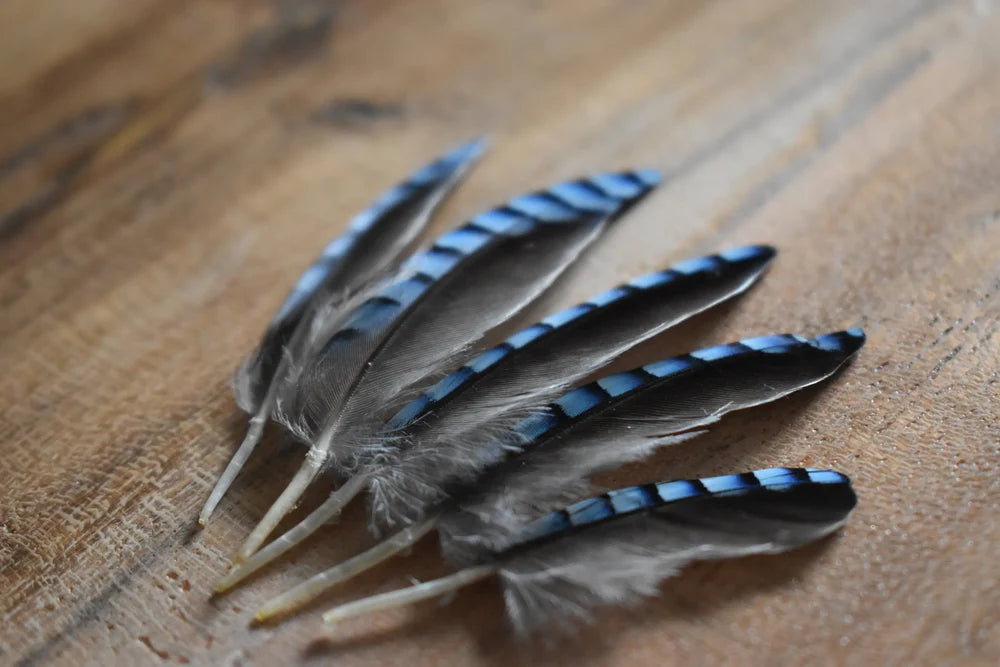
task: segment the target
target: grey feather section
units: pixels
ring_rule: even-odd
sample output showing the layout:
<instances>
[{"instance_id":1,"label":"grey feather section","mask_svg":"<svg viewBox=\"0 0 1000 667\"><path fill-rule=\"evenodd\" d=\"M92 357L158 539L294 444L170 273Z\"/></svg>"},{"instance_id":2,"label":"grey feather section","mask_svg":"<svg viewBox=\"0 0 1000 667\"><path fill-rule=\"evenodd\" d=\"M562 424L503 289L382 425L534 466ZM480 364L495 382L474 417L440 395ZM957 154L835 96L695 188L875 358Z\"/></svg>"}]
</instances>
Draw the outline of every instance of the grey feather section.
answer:
<instances>
[{"instance_id":1,"label":"grey feather section","mask_svg":"<svg viewBox=\"0 0 1000 667\"><path fill-rule=\"evenodd\" d=\"M578 497L592 474L644 458L657 449L690 438L689 430L707 427L726 413L770 402L827 378L861 348L865 337L859 329L807 339L789 335L767 336L711 348L616 374L570 392L519 427L523 443L496 445L482 455L496 461L473 479L464 480L452 489L453 509L443 515L439 529L443 554L452 562L464 564L507 547L523 522L565 504L569 498Z\"/></svg>"},{"instance_id":2,"label":"grey feather section","mask_svg":"<svg viewBox=\"0 0 1000 667\"><path fill-rule=\"evenodd\" d=\"M315 326L314 317L333 319L351 302L351 296L392 269L402 254L411 247L426 227L434 211L466 174L485 148L482 141L474 141L460 146L411 174L405 181L387 191L367 209L349 222L345 233L328 244L320 255L300 278L274 316L258 345L242 364L232 380L237 405L252 415L259 410L277 376L300 360L308 346L308 331Z\"/></svg>"},{"instance_id":3,"label":"grey feather section","mask_svg":"<svg viewBox=\"0 0 1000 667\"><path fill-rule=\"evenodd\" d=\"M517 333L502 344L479 355L435 385L389 420L386 436L372 445L375 462L365 470L369 479L373 524L380 530L406 522L412 508L442 500L445 483L456 478L469 478L482 466L481 455L492 441L512 431L518 422L537 411L582 378L588 376L630 348L676 324L748 289L774 258L776 250L767 246L750 246L685 261L663 271L646 275L601 293L589 301L560 311Z\"/></svg>"},{"instance_id":4,"label":"grey feather section","mask_svg":"<svg viewBox=\"0 0 1000 667\"><path fill-rule=\"evenodd\" d=\"M848 479L832 471L789 470L788 473L840 479L831 483L796 482L735 492L699 495L624 514L614 512L615 493L570 507L561 514L569 516L574 512L594 513L602 503L609 504L608 519L552 536L547 540L512 549L497 564L511 621L521 634L551 624L565 626L590 619L595 606L631 604L658 593L659 583L691 562L784 552L822 538L842 526L857 502ZM679 484L709 486L714 480L647 485L647 492L654 495L661 488ZM727 476L733 478L753 477L749 475ZM776 474L781 469L760 472ZM642 490L636 487L625 492Z\"/></svg>"},{"instance_id":5,"label":"grey feather section","mask_svg":"<svg viewBox=\"0 0 1000 667\"><path fill-rule=\"evenodd\" d=\"M343 472L356 468L359 447L376 433L387 409L425 378L434 376L450 359L533 301L598 237L608 224L646 195L657 181L652 172L629 172L580 181L592 185L599 194L577 205L542 192L516 198L506 205L476 217L468 224L445 235L425 251L414 255L385 286L358 306L323 347L300 378L295 396L282 406L281 420L296 434Z\"/></svg>"}]
</instances>

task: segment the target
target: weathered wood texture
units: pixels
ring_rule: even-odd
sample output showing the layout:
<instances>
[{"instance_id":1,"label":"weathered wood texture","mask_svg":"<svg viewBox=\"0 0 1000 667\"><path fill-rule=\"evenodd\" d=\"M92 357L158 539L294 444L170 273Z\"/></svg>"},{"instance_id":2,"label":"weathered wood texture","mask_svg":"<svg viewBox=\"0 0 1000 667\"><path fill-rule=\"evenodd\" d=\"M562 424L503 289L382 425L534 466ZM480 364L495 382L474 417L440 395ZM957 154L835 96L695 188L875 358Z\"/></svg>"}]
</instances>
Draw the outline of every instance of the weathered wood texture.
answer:
<instances>
[{"instance_id":1,"label":"weathered wood texture","mask_svg":"<svg viewBox=\"0 0 1000 667\"><path fill-rule=\"evenodd\" d=\"M948 664L1000 662L998 357L1000 346L1000 5L990 1L800 1L352 2L6 0L0 6L0 357L0 663L123 664L330 661L340 664ZM487 131L495 149L441 217L438 229L520 190L597 169L649 164L664 169L671 180L607 240L557 295L561 304L691 254L747 242L774 242L783 252L764 282L743 300L645 348L642 358L777 330L813 333L860 324L871 336L858 360L826 387L768 409L734 416L712 434L610 477L616 482L723 473L781 464L834 466L854 476L861 505L842 534L794 554L693 567L637 609L601 612L598 625L554 649L516 644L507 631L496 584L478 584L441 609L429 604L344 624L321 641L320 605L277 627L249 629L250 612L274 592L367 544L358 507L290 559L223 599L207 599L229 556L297 464L297 448L272 435L203 533L192 530L198 508L244 430L226 382L301 268L353 212L419 162L457 141ZM327 597L327 605L443 571L430 542Z\"/></svg>"}]
</instances>

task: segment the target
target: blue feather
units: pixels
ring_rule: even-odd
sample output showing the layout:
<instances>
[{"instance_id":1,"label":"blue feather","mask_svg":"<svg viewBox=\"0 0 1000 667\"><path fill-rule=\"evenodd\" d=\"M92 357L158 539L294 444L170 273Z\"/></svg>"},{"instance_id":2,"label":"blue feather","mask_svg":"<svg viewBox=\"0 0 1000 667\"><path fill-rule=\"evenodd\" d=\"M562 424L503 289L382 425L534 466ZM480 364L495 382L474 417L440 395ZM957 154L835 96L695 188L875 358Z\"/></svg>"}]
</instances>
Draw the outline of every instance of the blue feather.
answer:
<instances>
[{"instance_id":1,"label":"blue feather","mask_svg":"<svg viewBox=\"0 0 1000 667\"><path fill-rule=\"evenodd\" d=\"M571 531L687 500L712 497L730 497L768 492L780 492L807 485L830 487L831 501L843 502L843 496L850 493L850 479L845 475L831 470L791 468L773 468L748 473L689 480L680 480L648 484L615 490L574 504L566 508L539 518L527 525L512 544L510 549L521 548L545 540L557 538Z\"/></svg>"}]
</instances>

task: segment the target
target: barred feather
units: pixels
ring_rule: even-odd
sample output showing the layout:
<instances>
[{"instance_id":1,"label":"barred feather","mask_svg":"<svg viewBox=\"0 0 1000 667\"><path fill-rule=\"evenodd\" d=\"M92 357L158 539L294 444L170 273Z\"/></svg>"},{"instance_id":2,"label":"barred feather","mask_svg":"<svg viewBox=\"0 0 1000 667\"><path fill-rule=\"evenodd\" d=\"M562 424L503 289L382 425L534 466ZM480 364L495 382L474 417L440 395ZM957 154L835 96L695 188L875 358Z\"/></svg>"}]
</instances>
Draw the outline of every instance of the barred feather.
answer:
<instances>
[{"instance_id":1,"label":"barred feather","mask_svg":"<svg viewBox=\"0 0 1000 667\"><path fill-rule=\"evenodd\" d=\"M848 477L830 470L777 468L738 475L654 484L622 489L578 503L535 522L525 530L518 542L499 558L498 568L511 621L522 634L541 625L589 619L589 610L596 605L635 603L643 596L656 595L659 582L693 561L779 553L815 541L841 527L857 503Z\"/></svg>"},{"instance_id":2,"label":"barred feather","mask_svg":"<svg viewBox=\"0 0 1000 667\"><path fill-rule=\"evenodd\" d=\"M590 621L593 607L612 604L636 604L644 596L656 596L660 582L691 562L761 554L775 554L805 545L832 533L845 523L857 501L848 477L830 470L776 468L748 473L695 480L664 482L620 489L578 503L524 526L506 550L486 555L479 564L443 578L348 603L326 612L324 620L332 622L449 593L464 585L494 574L500 577L510 620L520 635L551 624L566 627L577 621Z\"/></svg>"},{"instance_id":3,"label":"barred feather","mask_svg":"<svg viewBox=\"0 0 1000 667\"><path fill-rule=\"evenodd\" d=\"M234 393L241 408L252 414L258 411L285 353L297 358L301 350L291 343L303 320L308 323L316 310L325 306L326 316L332 315L347 297L389 270L403 252L413 244L426 227L435 209L456 186L485 149L482 141L475 141L460 146L411 174L407 180L387 191L367 209L356 216L349 222L345 233L328 244L320 255L299 279L274 316L256 349L247 357L234 378Z\"/></svg>"}]
</instances>

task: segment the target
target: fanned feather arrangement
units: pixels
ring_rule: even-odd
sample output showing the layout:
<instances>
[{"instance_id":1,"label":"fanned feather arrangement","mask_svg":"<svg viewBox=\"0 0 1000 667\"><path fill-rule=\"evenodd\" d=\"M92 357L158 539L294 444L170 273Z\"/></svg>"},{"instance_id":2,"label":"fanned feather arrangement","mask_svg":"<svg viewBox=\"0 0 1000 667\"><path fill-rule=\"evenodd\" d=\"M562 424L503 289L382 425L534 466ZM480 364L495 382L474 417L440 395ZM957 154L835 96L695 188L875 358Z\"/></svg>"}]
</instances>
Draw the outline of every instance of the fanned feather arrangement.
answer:
<instances>
[{"instance_id":1,"label":"fanned feather arrangement","mask_svg":"<svg viewBox=\"0 0 1000 667\"><path fill-rule=\"evenodd\" d=\"M595 296L591 300L559 312L509 337L506 341L472 359L397 412L359 452L366 464L325 502L297 526L233 568L220 583L219 590L225 590L296 545L340 512L350 499L366 487L372 490L372 523L381 530L412 521L419 508L444 499L443 485L452 478L465 478L480 469L483 455L493 438L512 432L518 421L540 409L578 379L591 374L629 348L674 325L747 289L770 264L776 251L765 245L733 249L717 255L683 262L661 272L649 274Z\"/></svg>"},{"instance_id":2,"label":"fanned feather arrangement","mask_svg":"<svg viewBox=\"0 0 1000 667\"><path fill-rule=\"evenodd\" d=\"M745 246L690 260L619 285L518 331L492 347L481 346L542 295L612 224L646 196L660 180L654 171L624 171L570 181L510 201L475 218L400 262L400 257L420 236L436 208L461 180L483 148L472 141L416 172L355 218L300 279L233 380L237 402L250 416L249 432L207 501L199 522L206 521L249 456L268 421L274 419L308 448L303 465L236 554L234 565L216 589L223 592L306 539L359 494L366 493L372 531L391 535L364 553L320 573L263 605L257 621L292 612L324 591L410 547L424 535L436 530L443 558L459 570L449 577L337 607L325 616L334 620L439 595L486 576L500 576L512 622L517 630L587 618L591 607L655 594L658 583L691 561L784 551L817 539L839 528L856 502L847 477L829 470L780 468L722 477L630 487L571 504L594 490L592 475L644 458L656 450L697 436L727 413L773 401L830 377L864 345L864 333L855 329L808 338L795 335L764 335L659 361L578 386L634 346L743 292L758 280L776 255L770 246ZM261 549L269 535L319 475L326 473L341 485L303 521Z\"/></svg>"},{"instance_id":3,"label":"fanned feather arrangement","mask_svg":"<svg viewBox=\"0 0 1000 667\"><path fill-rule=\"evenodd\" d=\"M310 446L307 457L292 481L256 527L237 556L238 562L253 554L321 472L328 469L345 476L356 469L362 447L380 427L384 406L398 405L427 378L441 374L446 363L494 328L506 322L542 294L615 219L644 197L659 180L653 172L623 172L573 182L545 191L518 197L438 239L430 248L412 256L379 288L347 314L329 339L320 344L284 401L278 417L288 430ZM560 189L587 194L573 201L558 194Z\"/></svg>"},{"instance_id":4,"label":"fanned feather arrangement","mask_svg":"<svg viewBox=\"0 0 1000 667\"><path fill-rule=\"evenodd\" d=\"M513 430L513 437L497 439L480 451L478 473L444 481L438 495L442 500L408 507L408 526L364 553L320 573L265 604L258 613L258 621L293 611L332 587L406 549L434 529L438 529L443 557L457 567L477 561L483 554L505 549L524 523L590 491L589 476L644 458L659 448L688 440L729 412L766 403L825 379L856 353L865 339L859 330L824 335L811 340L791 335L767 336L709 348L606 377L565 394L537 414L525 419Z\"/></svg>"}]
</instances>

